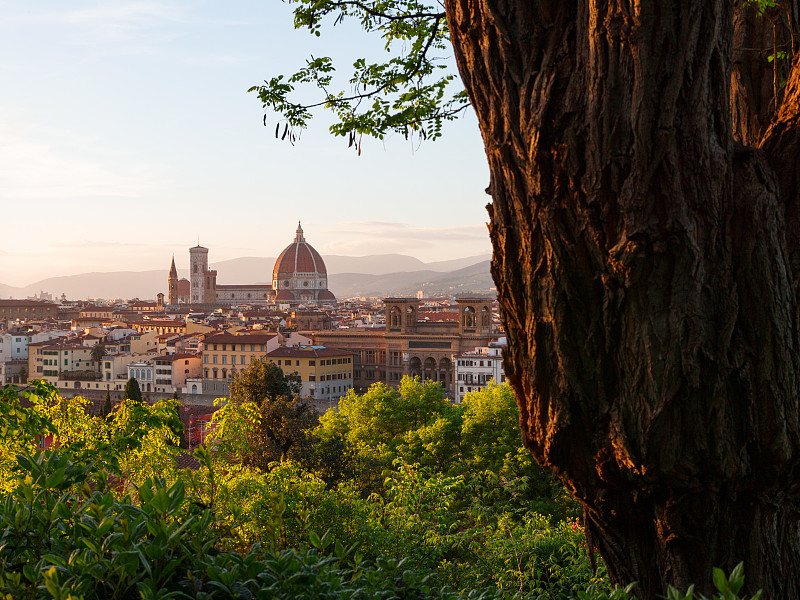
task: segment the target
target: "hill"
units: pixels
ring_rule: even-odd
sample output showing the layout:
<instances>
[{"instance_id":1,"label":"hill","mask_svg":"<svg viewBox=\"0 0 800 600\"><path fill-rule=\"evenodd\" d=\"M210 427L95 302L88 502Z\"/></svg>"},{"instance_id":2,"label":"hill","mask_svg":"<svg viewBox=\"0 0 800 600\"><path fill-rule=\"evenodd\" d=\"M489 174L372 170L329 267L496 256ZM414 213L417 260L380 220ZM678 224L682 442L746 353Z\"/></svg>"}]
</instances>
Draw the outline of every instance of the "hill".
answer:
<instances>
[{"instance_id":1,"label":"hill","mask_svg":"<svg viewBox=\"0 0 800 600\"><path fill-rule=\"evenodd\" d=\"M425 263L413 257L395 254L352 257L331 255L324 257L329 274L329 288L339 297L359 295L378 296L395 294L412 295L421 289L427 293L458 293L470 291L485 292L493 287L489 273L487 256L476 256L453 260ZM96 298L153 299L158 292L166 292L166 269L149 271L95 272L44 279L23 287L10 286L0 283L0 297L24 298L45 291L59 297L63 292L70 299ZM270 283L275 259L268 257L243 257L210 264L211 268L218 269L218 284ZM180 277L188 277L188 271L179 270Z\"/></svg>"}]
</instances>

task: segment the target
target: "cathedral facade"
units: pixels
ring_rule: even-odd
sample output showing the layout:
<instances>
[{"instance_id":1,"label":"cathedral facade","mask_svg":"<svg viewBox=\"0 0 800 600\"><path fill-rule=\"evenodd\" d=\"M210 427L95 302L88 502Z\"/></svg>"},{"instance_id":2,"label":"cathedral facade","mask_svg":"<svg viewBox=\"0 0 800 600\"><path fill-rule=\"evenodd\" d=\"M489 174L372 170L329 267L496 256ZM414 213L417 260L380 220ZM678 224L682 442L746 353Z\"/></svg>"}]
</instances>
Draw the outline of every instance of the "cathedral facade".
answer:
<instances>
[{"instance_id":1,"label":"cathedral facade","mask_svg":"<svg viewBox=\"0 0 800 600\"><path fill-rule=\"evenodd\" d=\"M272 274L272 284L255 284L229 285L217 284L217 271L208 268L208 249L199 245L190 248L190 275L188 296L181 296L183 280L179 280L173 259L168 278L169 305L185 303L196 306L227 306L235 304L263 305L276 303L296 306L301 304L316 305L335 303L336 297L327 289L327 271L322 257L305 239L299 222L295 240L285 248L276 261Z\"/></svg>"}]
</instances>

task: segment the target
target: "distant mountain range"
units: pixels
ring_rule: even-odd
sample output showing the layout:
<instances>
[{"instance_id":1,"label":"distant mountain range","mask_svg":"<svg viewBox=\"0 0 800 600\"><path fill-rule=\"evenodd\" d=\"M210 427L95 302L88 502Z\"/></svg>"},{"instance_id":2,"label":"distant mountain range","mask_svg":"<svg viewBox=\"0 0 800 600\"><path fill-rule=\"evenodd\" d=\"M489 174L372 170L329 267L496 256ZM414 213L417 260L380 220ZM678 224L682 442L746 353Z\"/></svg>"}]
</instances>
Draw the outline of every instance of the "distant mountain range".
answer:
<instances>
[{"instance_id":1,"label":"distant mountain range","mask_svg":"<svg viewBox=\"0 0 800 600\"><path fill-rule=\"evenodd\" d=\"M406 255L387 254L356 257L330 255L324 257L329 275L329 288L337 297L370 296L413 295L421 289L427 295L440 294L489 293L494 287L489 271L489 256L481 255L452 260L427 263ZM45 291L59 297L63 292L70 299L96 298L153 299L158 292L167 292L167 269L136 272L97 272L48 278L23 287L14 287L0 283L0 297L24 298ZM263 257L244 257L213 263L209 267L218 270L218 284L271 283L275 258ZM180 277L188 277L188 271L179 270Z\"/></svg>"}]
</instances>

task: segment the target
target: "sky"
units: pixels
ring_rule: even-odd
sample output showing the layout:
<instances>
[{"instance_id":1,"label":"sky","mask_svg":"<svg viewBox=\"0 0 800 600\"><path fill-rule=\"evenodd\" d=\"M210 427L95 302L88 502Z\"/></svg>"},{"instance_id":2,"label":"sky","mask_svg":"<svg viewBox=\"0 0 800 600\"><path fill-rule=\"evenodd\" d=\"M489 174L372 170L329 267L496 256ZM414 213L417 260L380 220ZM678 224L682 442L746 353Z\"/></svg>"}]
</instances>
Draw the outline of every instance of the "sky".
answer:
<instances>
[{"instance_id":1,"label":"sky","mask_svg":"<svg viewBox=\"0 0 800 600\"><path fill-rule=\"evenodd\" d=\"M277 0L246 1L114 0L0 0L0 205L4 217L0 242L0 283L21 287L52 276L92 272L167 269L174 254L178 269L188 267L188 248L199 243L209 248L209 262L247 256L277 256L292 239L299 219L307 240L324 255L408 254L426 262L490 253L486 221L488 170L474 114L445 125L443 139L417 144L396 136L383 140L363 139L361 156L347 148L346 140L329 135L330 116L319 113L294 147L274 138L275 115L268 114L268 127L263 126L264 111L257 97L246 89L274 75L302 68L308 56L332 55L342 73L362 53L380 52L380 45L351 24L326 29L320 39L292 28L291 5Z\"/></svg>"}]
</instances>

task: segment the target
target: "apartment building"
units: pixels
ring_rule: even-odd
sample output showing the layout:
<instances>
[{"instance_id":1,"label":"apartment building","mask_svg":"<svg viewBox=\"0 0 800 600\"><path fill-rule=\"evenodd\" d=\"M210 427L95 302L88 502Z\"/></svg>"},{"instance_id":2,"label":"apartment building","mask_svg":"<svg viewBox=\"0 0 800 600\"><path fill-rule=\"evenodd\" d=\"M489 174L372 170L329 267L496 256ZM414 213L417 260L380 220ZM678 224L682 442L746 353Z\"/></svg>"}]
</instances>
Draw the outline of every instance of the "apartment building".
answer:
<instances>
[{"instance_id":1,"label":"apartment building","mask_svg":"<svg viewBox=\"0 0 800 600\"><path fill-rule=\"evenodd\" d=\"M484 389L491 380L499 384L505 381L502 352L505 343L494 343L484 347L478 347L473 351L454 355L456 387L454 400L458 403L462 402L467 393Z\"/></svg>"},{"instance_id":2,"label":"apartment building","mask_svg":"<svg viewBox=\"0 0 800 600\"><path fill-rule=\"evenodd\" d=\"M217 394L223 396L228 394L229 384L236 370L244 368L254 360L263 358L270 352L277 349L280 344L280 339L277 333L245 333L239 334L224 332L205 336L201 343L203 362L203 389L205 393Z\"/></svg>"},{"instance_id":3,"label":"apartment building","mask_svg":"<svg viewBox=\"0 0 800 600\"><path fill-rule=\"evenodd\" d=\"M297 374L301 381L301 396L336 402L353 388L353 374L354 354L346 350L321 346L284 346L267 354L266 361L275 364L283 370L285 374Z\"/></svg>"}]
</instances>

